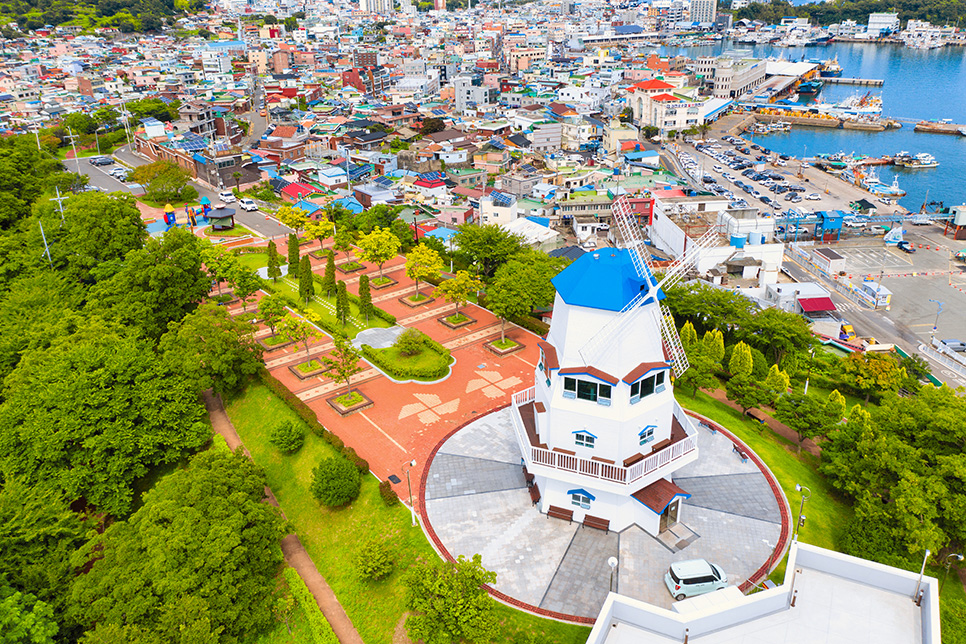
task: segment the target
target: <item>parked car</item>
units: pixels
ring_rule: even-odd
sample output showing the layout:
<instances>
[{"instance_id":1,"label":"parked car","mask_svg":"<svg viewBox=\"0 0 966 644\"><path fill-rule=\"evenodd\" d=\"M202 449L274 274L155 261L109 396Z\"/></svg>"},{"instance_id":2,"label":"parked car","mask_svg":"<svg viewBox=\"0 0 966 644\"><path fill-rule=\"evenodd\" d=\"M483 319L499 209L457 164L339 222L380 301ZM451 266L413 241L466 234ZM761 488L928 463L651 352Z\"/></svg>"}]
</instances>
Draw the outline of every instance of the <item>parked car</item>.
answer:
<instances>
[{"instance_id":1,"label":"parked car","mask_svg":"<svg viewBox=\"0 0 966 644\"><path fill-rule=\"evenodd\" d=\"M947 339L942 341L942 344L946 346L949 349L958 352L966 352L966 343L960 340L954 339Z\"/></svg>"},{"instance_id":2,"label":"parked car","mask_svg":"<svg viewBox=\"0 0 966 644\"><path fill-rule=\"evenodd\" d=\"M252 199L248 198L243 198L239 201L239 205L243 210L250 211L258 211L258 206Z\"/></svg>"},{"instance_id":3,"label":"parked car","mask_svg":"<svg viewBox=\"0 0 966 644\"><path fill-rule=\"evenodd\" d=\"M809 200L820 200L820 196L816 193L811 193L813 194L809 194L806 198Z\"/></svg>"},{"instance_id":4,"label":"parked car","mask_svg":"<svg viewBox=\"0 0 966 644\"><path fill-rule=\"evenodd\" d=\"M109 157L103 156L97 156L89 158L89 163L93 165L100 166L110 165L114 163L113 159Z\"/></svg>"},{"instance_id":5,"label":"parked car","mask_svg":"<svg viewBox=\"0 0 966 644\"><path fill-rule=\"evenodd\" d=\"M672 563L665 576L665 583L672 596L678 601L691 597L723 589L728 586L727 576L721 568L702 559L690 560Z\"/></svg>"},{"instance_id":6,"label":"parked car","mask_svg":"<svg viewBox=\"0 0 966 644\"><path fill-rule=\"evenodd\" d=\"M909 254L914 254L917 250L907 241L903 240L897 244L897 248L902 251Z\"/></svg>"},{"instance_id":7,"label":"parked car","mask_svg":"<svg viewBox=\"0 0 966 644\"><path fill-rule=\"evenodd\" d=\"M236 201L236 197L234 195L230 190L222 190L217 194L218 199L224 203L232 203Z\"/></svg>"}]
</instances>

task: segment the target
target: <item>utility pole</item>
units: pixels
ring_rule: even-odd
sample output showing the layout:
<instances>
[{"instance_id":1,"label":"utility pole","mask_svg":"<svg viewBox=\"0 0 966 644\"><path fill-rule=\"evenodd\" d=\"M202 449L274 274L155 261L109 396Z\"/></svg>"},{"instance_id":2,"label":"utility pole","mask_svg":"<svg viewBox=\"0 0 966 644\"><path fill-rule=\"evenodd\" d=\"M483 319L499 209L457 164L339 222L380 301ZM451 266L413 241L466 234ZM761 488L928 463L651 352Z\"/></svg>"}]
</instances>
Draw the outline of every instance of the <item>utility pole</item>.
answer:
<instances>
[{"instance_id":1,"label":"utility pole","mask_svg":"<svg viewBox=\"0 0 966 644\"><path fill-rule=\"evenodd\" d=\"M64 212L62 201L69 198L60 194L59 186L55 186L57 196L50 199L58 202L59 211L61 215L62 220L62 224L65 223Z\"/></svg>"}]
</instances>

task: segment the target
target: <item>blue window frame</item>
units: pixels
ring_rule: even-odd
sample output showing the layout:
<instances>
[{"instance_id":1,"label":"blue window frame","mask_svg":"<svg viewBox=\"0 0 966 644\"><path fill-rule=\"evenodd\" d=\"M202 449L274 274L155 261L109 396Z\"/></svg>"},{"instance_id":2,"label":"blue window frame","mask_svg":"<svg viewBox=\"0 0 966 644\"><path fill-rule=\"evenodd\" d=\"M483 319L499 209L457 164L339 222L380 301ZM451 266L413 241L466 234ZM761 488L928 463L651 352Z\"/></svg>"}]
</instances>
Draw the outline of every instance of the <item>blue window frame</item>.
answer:
<instances>
[{"instance_id":1,"label":"blue window frame","mask_svg":"<svg viewBox=\"0 0 966 644\"><path fill-rule=\"evenodd\" d=\"M572 505L585 509L589 509L591 502L595 500L596 497L584 489L572 489L567 492L571 497L571 501Z\"/></svg>"},{"instance_id":2,"label":"blue window frame","mask_svg":"<svg viewBox=\"0 0 966 644\"><path fill-rule=\"evenodd\" d=\"M665 391L665 371L663 370L653 375L631 384L630 399L631 404L637 403L640 399L653 394Z\"/></svg>"},{"instance_id":3,"label":"blue window frame","mask_svg":"<svg viewBox=\"0 0 966 644\"><path fill-rule=\"evenodd\" d=\"M584 447L595 448L596 436L584 430L578 430L573 433L576 445Z\"/></svg>"},{"instance_id":4,"label":"blue window frame","mask_svg":"<svg viewBox=\"0 0 966 644\"><path fill-rule=\"evenodd\" d=\"M612 385L568 377L564 377L564 390L563 394L565 398L585 400L587 401L596 402L601 405L610 406L612 393Z\"/></svg>"},{"instance_id":5,"label":"blue window frame","mask_svg":"<svg viewBox=\"0 0 966 644\"><path fill-rule=\"evenodd\" d=\"M649 442L653 441L655 437L654 433L656 429L656 425L649 425L642 430L639 434L639 444L644 445Z\"/></svg>"}]
</instances>

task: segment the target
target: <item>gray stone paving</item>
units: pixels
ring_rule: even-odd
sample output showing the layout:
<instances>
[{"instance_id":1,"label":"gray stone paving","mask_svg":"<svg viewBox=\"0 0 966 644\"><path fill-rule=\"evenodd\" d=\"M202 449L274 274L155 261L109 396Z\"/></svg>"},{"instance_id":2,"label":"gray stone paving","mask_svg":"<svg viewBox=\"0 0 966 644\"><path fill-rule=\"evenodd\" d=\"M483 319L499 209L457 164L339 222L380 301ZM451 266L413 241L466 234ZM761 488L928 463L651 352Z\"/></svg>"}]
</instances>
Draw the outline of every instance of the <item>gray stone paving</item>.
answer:
<instances>
[{"instance_id":1,"label":"gray stone paving","mask_svg":"<svg viewBox=\"0 0 966 644\"><path fill-rule=\"evenodd\" d=\"M524 488L526 484L521 466L504 462L446 454L437 454L427 480L426 493L426 500L448 497Z\"/></svg>"},{"instance_id":2,"label":"gray stone paving","mask_svg":"<svg viewBox=\"0 0 966 644\"><path fill-rule=\"evenodd\" d=\"M769 487L767 480L759 473L695 477L691 478L679 476L674 477L675 483L691 495L686 504L692 507L697 506L741 515L767 521L780 522L780 513L777 502Z\"/></svg>"},{"instance_id":3,"label":"gray stone paving","mask_svg":"<svg viewBox=\"0 0 966 644\"><path fill-rule=\"evenodd\" d=\"M372 328L360 331L352 342L353 347L359 349L364 343L376 349L385 348L392 346L396 339L406 328L399 326L394 326L389 328Z\"/></svg>"},{"instance_id":4,"label":"gray stone paving","mask_svg":"<svg viewBox=\"0 0 966 644\"><path fill-rule=\"evenodd\" d=\"M611 570L607 562L608 558L618 555L618 534L613 532L607 533L591 528L580 527L576 532L564 558L561 562L543 600L538 606L545 609L570 614L576 605L582 613L595 615L599 612L608 592Z\"/></svg>"},{"instance_id":5,"label":"gray stone paving","mask_svg":"<svg viewBox=\"0 0 966 644\"><path fill-rule=\"evenodd\" d=\"M620 562L617 585L620 593L666 608L674 602L662 581L670 562L703 557L723 567L732 583L742 583L770 557L780 535L780 509L765 478L753 463L741 463L728 438L699 426L699 460L679 470L674 481L694 496L682 505L681 522L674 528L683 535L698 535L677 553L635 525L616 535L542 516L532 505L523 482L519 451L507 409L480 418L449 438L440 448L430 466L425 503L427 519L452 556L482 554L484 567L497 573L496 589L530 605L575 615L595 618L608 590L611 575L606 558L616 554Z\"/></svg>"}]
</instances>

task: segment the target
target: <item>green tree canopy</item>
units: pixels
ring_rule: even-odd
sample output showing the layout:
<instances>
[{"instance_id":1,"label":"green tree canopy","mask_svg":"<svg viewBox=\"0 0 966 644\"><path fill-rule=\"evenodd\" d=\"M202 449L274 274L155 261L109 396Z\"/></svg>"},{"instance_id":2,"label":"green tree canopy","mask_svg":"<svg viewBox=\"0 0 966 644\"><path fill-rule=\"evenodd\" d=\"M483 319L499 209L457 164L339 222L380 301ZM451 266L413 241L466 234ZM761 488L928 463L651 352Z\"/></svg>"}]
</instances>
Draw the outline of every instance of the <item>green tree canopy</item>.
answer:
<instances>
[{"instance_id":1,"label":"green tree canopy","mask_svg":"<svg viewBox=\"0 0 966 644\"><path fill-rule=\"evenodd\" d=\"M481 281L471 275L465 270L458 271L453 278L445 280L436 287L434 291L434 297L441 297L448 302L455 304L456 308L456 313L458 316L460 306L465 305L471 295L476 291L482 289L483 285Z\"/></svg>"},{"instance_id":2,"label":"green tree canopy","mask_svg":"<svg viewBox=\"0 0 966 644\"><path fill-rule=\"evenodd\" d=\"M413 611L406 621L406 629L410 639L428 644L448 644L462 641L479 642L490 641L497 633L498 625L494 610L494 601L481 586L496 583L496 574L483 568L481 555L477 554L470 559L461 556L454 562L434 558L414 564L405 578L407 589L407 605Z\"/></svg>"},{"instance_id":3,"label":"green tree canopy","mask_svg":"<svg viewBox=\"0 0 966 644\"><path fill-rule=\"evenodd\" d=\"M65 224L60 234L53 234L47 239L51 244L51 253L56 265L66 264L68 276L83 281L108 278L118 271L127 253L141 248L148 237L133 196L127 195L108 195L92 192L72 196L66 203L63 216ZM50 220L59 224L60 213L51 213ZM47 224L46 229L52 232L59 229Z\"/></svg>"},{"instance_id":4,"label":"green tree canopy","mask_svg":"<svg viewBox=\"0 0 966 644\"><path fill-rule=\"evenodd\" d=\"M381 278L383 275L383 264L397 255L401 246L400 240L387 228L374 228L371 233L364 235L358 240L359 256L362 261L376 263L379 268Z\"/></svg>"},{"instance_id":5,"label":"green tree canopy","mask_svg":"<svg viewBox=\"0 0 966 644\"><path fill-rule=\"evenodd\" d=\"M443 270L443 263L441 258L437 252L421 243L410 250L406 260L406 275L415 282L417 296L419 293L419 282L431 280L437 278Z\"/></svg>"},{"instance_id":6,"label":"green tree canopy","mask_svg":"<svg viewBox=\"0 0 966 644\"><path fill-rule=\"evenodd\" d=\"M187 185L191 178L190 173L174 163L162 160L136 167L130 177L132 181L145 186L145 191L148 198L158 201L186 201L197 196L197 191Z\"/></svg>"},{"instance_id":7,"label":"green tree canopy","mask_svg":"<svg viewBox=\"0 0 966 644\"><path fill-rule=\"evenodd\" d=\"M487 277L492 277L500 266L523 249L522 238L506 231L496 224L486 224L481 226L473 224L462 224L454 238L459 251L480 264L482 274Z\"/></svg>"}]
</instances>

